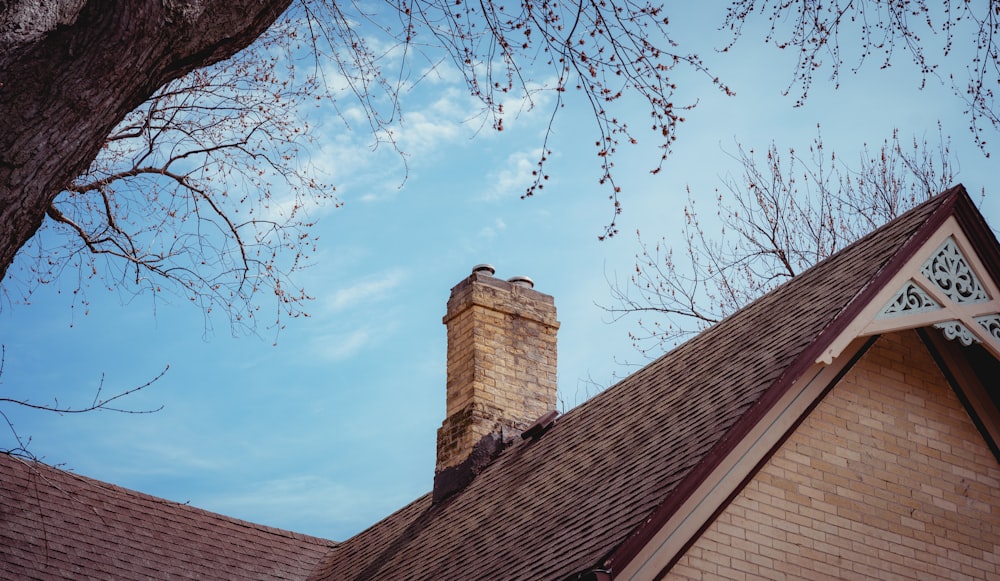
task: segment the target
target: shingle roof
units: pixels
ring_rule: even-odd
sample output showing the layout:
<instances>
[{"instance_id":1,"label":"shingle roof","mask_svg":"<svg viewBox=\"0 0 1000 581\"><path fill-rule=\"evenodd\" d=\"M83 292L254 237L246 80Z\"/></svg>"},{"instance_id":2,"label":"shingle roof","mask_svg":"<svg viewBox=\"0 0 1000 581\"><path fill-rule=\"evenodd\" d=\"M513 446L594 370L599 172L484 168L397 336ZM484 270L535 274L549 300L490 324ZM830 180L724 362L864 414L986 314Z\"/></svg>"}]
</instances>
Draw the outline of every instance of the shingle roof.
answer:
<instances>
[{"instance_id":1,"label":"shingle roof","mask_svg":"<svg viewBox=\"0 0 1000 581\"><path fill-rule=\"evenodd\" d=\"M7 579L303 579L335 542L238 520L140 493L38 463L0 453L0 578Z\"/></svg>"},{"instance_id":2,"label":"shingle roof","mask_svg":"<svg viewBox=\"0 0 1000 581\"><path fill-rule=\"evenodd\" d=\"M743 435L758 414L818 356L854 313L956 207L973 208L963 188L959 185L912 210L758 300L565 415L540 440L524 442L506 451L462 491L433 507L426 496L331 551L312 577L319 579L560 579L605 563L617 551L616 560L622 558L623 542L643 536L643 524L663 514Z\"/></svg>"}]
</instances>

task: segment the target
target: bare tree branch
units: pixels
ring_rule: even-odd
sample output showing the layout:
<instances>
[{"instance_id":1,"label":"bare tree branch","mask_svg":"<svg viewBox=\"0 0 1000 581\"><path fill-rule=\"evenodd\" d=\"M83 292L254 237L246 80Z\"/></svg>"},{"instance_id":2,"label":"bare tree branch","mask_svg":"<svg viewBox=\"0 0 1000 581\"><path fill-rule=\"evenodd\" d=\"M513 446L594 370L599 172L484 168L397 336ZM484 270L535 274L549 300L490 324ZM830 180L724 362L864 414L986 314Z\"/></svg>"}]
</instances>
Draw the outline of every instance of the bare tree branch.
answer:
<instances>
[{"instance_id":1,"label":"bare tree branch","mask_svg":"<svg viewBox=\"0 0 1000 581\"><path fill-rule=\"evenodd\" d=\"M122 391L105 398L101 398L104 385L104 378L103 374L90 404L79 406L62 405L56 398L52 404L36 404L27 399L0 397L0 416L6 424L11 437L16 445L8 448L0 448L1 453L37 460L29 449L31 438L22 437L4 406L13 406L33 410L60 414L79 414L100 411L109 411L127 414L148 414L160 411L163 405L150 409L128 409L112 404L149 387L161 379L169 369L168 364L161 372L145 383ZM0 344L0 377L2 379L6 360L6 347Z\"/></svg>"},{"instance_id":2,"label":"bare tree branch","mask_svg":"<svg viewBox=\"0 0 1000 581\"><path fill-rule=\"evenodd\" d=\"M652 246L637 235L640 250L629 280L608 279L613 304L603 307L613 321L632 317L636 327L628 333L636 349L646 356L655 356L721 319L897 215L950 186L955 178L948 141L940 134L937 146L915 138L909 146L900 140L898 130L875 151L863 150L854 169L826 149L818 135L804 156L791 149L785 155L772 143L763 158L739 144L733 158L742 168L741 176L724 178L722 191L716 189L719 226L703 227L689 190L682 240L663 238ZM684 258L678 264L676 254Z\"/></svg>"},{"instance_id":3,"label":"bare tree branch","mask_svg":"<svg viewBox=\"0 0 1000 581\"><path fill-rule=\"evenodd\" d=\"M887 2L876 0L732 0L724 24L733 32L733 40L724 50L731 50L744 31L744 24L758 16L767 18L769 28L765 41L797 54L797 64L785 94L798 87L797 105L804 104L817 73L827 71L833 84L838 87L846 58L855 61L850 70L857 71L870 59L877 58L879 68L886 69L898 62L897 52L907 54L922 78L920 89L931 79L947 82L956 96L965 106L974 140L986 156L990 155L987 147L986 130L1000 130L1000 117L997 112L995 87L1000 79L1000 12L997 1L975 2L968 0L902 0ZM957 52L962 56L967 55L967 77L954 72L942 73L941 63Z\"/></svg>"}]
</instances>

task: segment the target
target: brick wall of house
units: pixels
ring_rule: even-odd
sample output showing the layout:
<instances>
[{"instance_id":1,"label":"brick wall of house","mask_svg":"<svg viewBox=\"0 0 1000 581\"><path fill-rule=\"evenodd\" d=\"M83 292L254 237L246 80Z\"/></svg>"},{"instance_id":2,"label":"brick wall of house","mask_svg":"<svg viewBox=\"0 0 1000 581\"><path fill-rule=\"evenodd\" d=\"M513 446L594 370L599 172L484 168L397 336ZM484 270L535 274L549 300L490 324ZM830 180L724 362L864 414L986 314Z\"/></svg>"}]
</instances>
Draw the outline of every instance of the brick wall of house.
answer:
<instances>
[{"instance_id":1,"label":"brick wall of house","mask_svg":"<svg viewBox=\"0 0 1000 581\"><path fill-rule=\"evenodd\" d=\"M669 572L668 579L724 578L729 579L894 579L955 578L998 579L1000 570L1000 466L914 331L883 336L839 384L834 388Z\"/></svg>"}]
</instances>

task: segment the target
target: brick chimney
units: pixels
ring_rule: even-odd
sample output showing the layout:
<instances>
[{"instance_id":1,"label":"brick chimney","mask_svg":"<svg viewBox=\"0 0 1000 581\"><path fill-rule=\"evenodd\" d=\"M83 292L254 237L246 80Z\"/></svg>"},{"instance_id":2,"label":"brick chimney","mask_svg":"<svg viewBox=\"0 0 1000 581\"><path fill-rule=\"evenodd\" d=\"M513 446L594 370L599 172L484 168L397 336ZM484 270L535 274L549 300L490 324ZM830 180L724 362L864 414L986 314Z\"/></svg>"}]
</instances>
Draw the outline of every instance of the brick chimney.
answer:
<instances>
[{"instance_id":1,"label":"brick chimney","mask_svg":"<svg viewBox=\"0 0 1000 581\"><path fill-rule=\"evenodd\" d=\"M506 281L493 277L495 270L489 265L478 265L471 275L452 288L443 322L447 327L447 416L438 432L436 466L433 497L436 502L465 486L500 452L536 420L556 409L557 378L556 374L557 336L558 325L553 297L534 290L532 281L525 277L516 277Z\"/></svg>"}]
</instances>

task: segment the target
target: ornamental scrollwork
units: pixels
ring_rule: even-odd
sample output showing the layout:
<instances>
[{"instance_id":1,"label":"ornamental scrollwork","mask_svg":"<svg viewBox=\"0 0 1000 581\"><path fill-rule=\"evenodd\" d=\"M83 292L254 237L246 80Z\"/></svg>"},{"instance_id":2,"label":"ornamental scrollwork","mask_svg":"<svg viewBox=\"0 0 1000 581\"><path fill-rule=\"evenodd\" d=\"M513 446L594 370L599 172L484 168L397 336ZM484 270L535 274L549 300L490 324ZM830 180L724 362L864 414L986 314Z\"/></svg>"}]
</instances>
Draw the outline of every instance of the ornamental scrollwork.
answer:
<instances>
[{"instance_id":1,"label":"ornamental scrollwork","mask_svg":"<svg viewBox=\"0 0 1000 581\"><path fill-rule=\"evenodd\" d=\"M949 237L941 246L923 265L921 273L934 284L953 301L957 303L965 303L987 301L989 297L953 238Z\"/></svg>"},{"instance_id":2,"label":"ornamental scrollwork","mask_svg":"<svg viewBox=\"0 0 1000 581\"><path fill-rule=\"evenodd\" d=\"M1000 341L1000 314L995 314L978 317L974 320L981 326L993 337L998 341Z\"/></svg>"},{"instance_id":3,"label":"ornamental scrollwork","mask_svg":"<svg viewBox=\"0 0 1000 581\"><path fill-rule=\"evenodd\" d=\"M908 281L893 297L879 313L875 318L884 318L895 315L906 314L935 310L942 307L935 300L922 289L911 281Z\"/></svg>"},{"instance_id":4,"label":"ornamental scrollwork","mask_svg":"<svg viewBox=\"0 0 1000 581\"><path fill-rule=\"evenodd\" d=\"M934 327L941 329L947 340L957 340L965 346L970 346L973 342L981 342L967 327L957 320L953 320L935 324Z\"/></svg>"}]
</instances>

